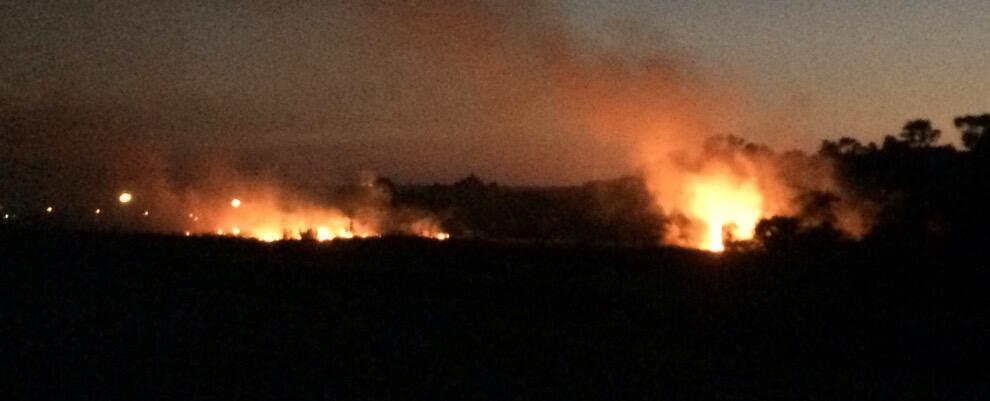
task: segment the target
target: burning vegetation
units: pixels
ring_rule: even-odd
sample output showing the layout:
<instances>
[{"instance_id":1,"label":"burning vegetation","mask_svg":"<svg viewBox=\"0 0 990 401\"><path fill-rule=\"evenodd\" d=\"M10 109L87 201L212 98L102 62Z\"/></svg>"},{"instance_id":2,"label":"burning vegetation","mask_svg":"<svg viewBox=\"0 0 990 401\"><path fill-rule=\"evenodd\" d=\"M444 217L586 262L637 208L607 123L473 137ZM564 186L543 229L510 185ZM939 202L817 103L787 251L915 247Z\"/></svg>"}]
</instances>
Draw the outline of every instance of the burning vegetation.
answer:
<instances>
[{"instance_id":1,"label":"burning vegetation","mask_svg":"<svg viewBox=\"0 0 990 401\"><path fill-rule=\"evenodd\" d=\"M350 188L354 198L337 207L321 205L305 196L293 193L272 184L242 184L237 197L223 198L214 194L189 193L182 202L184 210L190 210L183 222L173 222L175 231L181 230L196 235L225 235L256 239L265 242L308 239L322 242L338 239L365 238L386 235L410 235L442 240L450 238L432 215L426 212L391 207L388 190L372 183Z\"/></svg>"},{"instance_id":2,"label":"burning vegetation","mask_svg":"<svg viewBox=\"0 0 990 401\"><path fill-rule=\"evenodd\" d=\"M451 238L432 213L412 208L395 206L391 201L391 187L385 182L373 179L363 184L337 187L336 193L324 196L304 195L302 191L291 191L271 179L248 179L221 168L210 173L201 181L178 188L144 185L112 195L106 194L103 201L84 201L65 196L59 204L45 207L42 214L4 209L4 219L13 224L73 227L87 229L180 233L185 236L227 236L253 239L265 242L285 240L313 240L322 242L340 239L377 237L387 235L408 235L443 240Z\"/></svg>"},{"instance_id":3,"label":"burning vegetation","mask_svg":"<svg viewBox=\"0 0 990 401\"><path fill-rule=\"evenodd\" d=\"M747 110L746 82L727 68L712 74L678 49L634 26L601 27L616 39L591 45L572 33L552 6L484 2L370 5L349 9L327 34L344 35L357 45L343 57L307 51L299 63L305 78L271 77L272 93L245 92L244 99L216 96L210 85L189 85L178 92L180 99L204 99L197 109L213 111L189 116L186 101L147 104L143 85L133 88L134 109L92 106L90 93L73 97L53 96L54 104L5 102L0 117L0 194L16 204L2 210L3 221L75 219L78 225L199 235L237 236L267 241L310 238L320 240L400 234L442 239L464 235L482 238L673 245L719 252L729 244L761 238L761 227L781 218L795 220L764 233L824 227L856 239L871 230L880 209L914 211L915 206L946 193L966 193L964 182L986 181L969 175L968 158L947 149L930 149L938 131L919 121L905 126L904 137L866 146L848 138L825 145L819 154L781 153L732 137L703 138L726 132L753 134L770 143L793 134L765 110ZM405 188L402 194L372 177L340 193L326 194L331 174L350 174L357 168L375 168L414 182L448 180L474 170L523 187L509 187L469 180L455 184ZM251 171L273 171L281 180L229 172L217 174L187 161L219 151ZM952 175L928 174L946 189L911 198L912 191L935 184L913 185L899 178L898 162L924 172L941 162ZM986 154L987 115L962 116L955 122L972 154ZM972 224L953 210L979 210L979 193L960 198L967 206L917 220L940 230ZM257 74L219 69L225 76L195 76L204 82L222 82L232 73L257 86ZM132 82L168 82L152 73ZM636 176L608 180L638 170ZM83 106L67 100L85 99ZM898 220L882 214L880 221Z\"/></svg>"},{"instance_id":4,"label":"burning vegetation","mask_svg":"<svg viewBox=\"0 0 990 401\"><path fill-rule=\"evenodd\" d=\"M761 221L775 217L793 217L804 227L827 225L851 237L859 237L865 234L867 217L865 208L837 184L830 160L819 156L809 156L800 152L776 153L766 147L747 142L737 137L711 137L699 151L675 153L647 172L646 176L656 200L667 216L664 243L718 252L724 251L727 243L753 240Z\"/></svg>"}]
</instances>

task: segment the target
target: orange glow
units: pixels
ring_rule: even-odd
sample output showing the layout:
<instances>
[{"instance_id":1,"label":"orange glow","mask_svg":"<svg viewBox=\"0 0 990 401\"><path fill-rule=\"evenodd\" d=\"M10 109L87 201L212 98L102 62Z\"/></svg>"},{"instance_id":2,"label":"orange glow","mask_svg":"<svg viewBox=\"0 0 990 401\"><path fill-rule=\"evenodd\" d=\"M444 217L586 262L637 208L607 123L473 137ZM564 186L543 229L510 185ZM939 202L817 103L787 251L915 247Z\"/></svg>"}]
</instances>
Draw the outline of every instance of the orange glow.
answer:
<instances>
[{"instance_id":1,"label":"orange glow","mask_svg":"<svg viewBox=\"0 0 990 401\"><path fill-rule=\"evenodd\" d=\"M407 209L398 209L385 202L375 188L362 188L362 195L370 195L357 201L345 203L346 209L323 204L317 199L281 188L277 183L219 178L180 194L170 194L167 204L156 203L157 198L148 194L149 206L140 205L142 212L155 208L157 219L148 222L149 227L155 225L154 229L167 228L180 235L188 232L190 236L229 236L271 243L286 240L307 240L327 242L339 239L378 237L385 235L412 235L443 240L447 237L434 217L430 213Z\"/></svg>"},{"instance_id":2,"label":"orange glow","mask_svg":"<svg viewBox=\"0 0 990 401\"><path fill-rule=\"evenodd\" d=\"M725 176L697 176L689 178L686 189L688 198L687 214L704 225L702 234L695 245L699 248L715 252L724 251L724 244L727 239L736 240L748 240L753 238L756 225L763 216L764 199L755 183L750 180L739 181ZM730 238L724 238L727 233Z\"/></svg>"},{"instance_id":3,"label":"orange glow","mask_svg":"<svg viewBox=\"0 0 990 401\"><path fill-rule=\"evenodd\" d=\"M651 174L649 185L660 208L668 214L663 241L670 244L715 252L725 252L727 242L753 240L757 224L764 218L777 215L788 216L792 211L790 204L794 194L781 184L773 165L763 164L749 155L737 154L700 153L696 155L682 157L663 164Z\"/></svg>"},{"instance_id":4,"label":"orange glow","mask_svg":"<svg viewBox=\"0 0 990 401\"><path fill-rule=\"evenodd\" d=\"M281 230L267 227L264 227L253 230L249 236L264 242L274 242L283 239L283 234L284 234Z\"/></svg>"},{"instance_id":5,"label":"orange glow","mask_svg":"<svg viewBox=\"0 0 990 401\"><path fill-rule=\"evenodd\" d=\"M336 208L314 206L295 197L287 196L280 191L271 188L261 187L250 192L251 202L244 202L237 198L219 201L199 197L187 210L197 210L186 215L193 221L203 223L187 228L190 232L205 235L228 235L254 239L264 242L311 239L321 242L344 239L376 237L387 233L408 234L441 240L449 238L431 218L420 216L410 223L391 221L387 211L372 209L358 209L353 216Z\"/></svg>"},{"instance_id":6,"label":"orange glow","mask_svg":"<svg viewBox=\"0 0 990 401\"><path fill-rule=\"evenodd\" d=\"M321 242L335 239L340 238L349 239L355 237L346 227L342 227L338 228L334 231L326 227L322 226L316 228L316 239Z\"/></svg>"}]
</instances>

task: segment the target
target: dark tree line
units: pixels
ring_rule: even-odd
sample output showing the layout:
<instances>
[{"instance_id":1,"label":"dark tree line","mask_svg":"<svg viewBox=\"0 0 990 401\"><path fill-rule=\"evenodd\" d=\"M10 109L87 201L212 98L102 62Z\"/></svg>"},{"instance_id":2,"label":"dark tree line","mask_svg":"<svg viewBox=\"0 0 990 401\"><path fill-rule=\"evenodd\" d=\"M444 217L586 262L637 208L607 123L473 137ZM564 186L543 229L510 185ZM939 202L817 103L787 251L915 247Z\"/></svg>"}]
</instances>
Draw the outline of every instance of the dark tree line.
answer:
<instances>
[{"instance_id":1,"label":"dark tree line","mask_svg":"<svg viewBox=\"0 0 990 401\"><path fill-rule=\"evenodd\" d=\"M818 153L835 161L843 184L859 197L875 204L877 208L872 235L873 239L895 240L901 243L947 241L972 243L985 239L990 216L990 182L987 175L990 171L990 157L987 153L988 130L990 126L990 114L959 116L954 122L961 135L964 150L958 150L951 145L936 145L942 133L927 120L913 120L906 123L899 134L886 136L880 146L874 143L864 144L853 138L844 137L835 141L825 140Z\"/></svg>"},{"instance_id":2,"label":"dark tree line","mask_svg":"<svg viewBox=\"0 0 990 401\"><path fill-rule=\"evenodd\" d=\"M655 244L661 235L662 225L661 215L643 181L638 177L626 177L614 180L591 182L578 186L542 188L504 187L493 182L486 183L476 176L471 175L451 185L403 187L396 191L396 202L437 212L443 219L442 225L457 237L535 241L574 241L619 244Z\"/></svg>"},{"instance_id":3,"label":"dark tree line","mask_svg":"<svg viewBox=\"0 0 990 401\"><path fill-rule=\"evenodd\" d=\"M872 223L865 241L893 244L950 243L978 243L986 239L990 224L990 154L987 150L990 132L990 114L959 116L955 121L964 149L938 143L946 137L929 120L919 119L906 122L898 133L886 136L880 143L863 143L851 137L823 141L815 158L831 160L846 196L869 206L867 219ZM503 187L472 175L454 184L395 188L395 202L439 212L448 228L463 237L550 241L583 241L630 244L654 244L662 235L664 219L639 176L569 187L539 188ZM737 244L737 248L757 246L784 248L849 240L836 228L836 209L842 200L834 193L808 191L799 196L800 213L794 217L776 217L759 223L755 244ZM768 148L734 137L721 137L710 140L705 149L706 154L737 152L754 157L772 158L787 169L812 159L799 152L774 153Z\"/></svg>"}]
</instances>

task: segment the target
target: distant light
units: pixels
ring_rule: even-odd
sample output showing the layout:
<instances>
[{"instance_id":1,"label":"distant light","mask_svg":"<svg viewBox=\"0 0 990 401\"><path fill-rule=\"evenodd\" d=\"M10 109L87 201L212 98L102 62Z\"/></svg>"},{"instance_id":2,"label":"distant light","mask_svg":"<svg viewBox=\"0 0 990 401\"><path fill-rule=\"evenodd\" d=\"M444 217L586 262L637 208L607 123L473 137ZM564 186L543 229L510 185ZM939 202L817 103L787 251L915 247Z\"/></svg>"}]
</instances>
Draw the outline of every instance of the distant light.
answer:
<instances>
[{"instance_id":1,"label":"distant light","mask_svg":"<svg viewBox=\"0 0 990 401\"><path fill-rule=\"evenodd\" d=\"M437 233L435 236L436 239L442 241L446 240L450 238L450 234L449 233L441 232L442 233Z\"/></svg>"},{"instance_id":2,"label":"distant light","mask_svg":"<svg viewBox=\"0 0 990 401\"><path fill-rule=\"evenodd\" d=\"M95 214L99 215L100 213L101 215L101 209L97 208L95 211Z\"/></svg>"},{"instance_id":3,"label":"distant light","mask_svg":"<svg viewBox=\"0 0 990 401\"><path fill-rule=\"evenodd\" d=\"M54 210L52 206L49 206L45 209L46 213L52 213L53 211Z\"/></svg>"},{"instance_id":4,"label":"distant light","mask_svg":"<svg viewBox=\"0 0 990 401\"><path fill-rule=\"evenodd\" d=\"M235 198L231 200L231 206L234 208L239 208L241 204L241 200L237 199L239 198Z\"/></svg>"},{"instance_id":5,"label":"distant light","mask_svg":"<svg viewBox=\"0 0 990 401\"><path fill-rule=\"evenodd\" d=\"M235 227L233 227L231 231L232 234L236 236L237 236L241 233L240 232L239 228Z\"/></svg>"},{"instance_id":6,"label":"distant light","mask_svg":"<svg viewBox=\"0 0 990 401\"><path fill-rule=\"evenodd\" d=\"M9 219L10 217L10 215L8 214L4 214L3 218L5 219Z\"/></svg>"},{"instance_id":7,"label":"distant light","mask_svg":"<svg viewBox=\"0 0 990 401\"><path fill-rule=\"evenodd\" d=\"M191 236L191 232L189 231L185 231L184 235L188 237Z\"/></svg>"},{"instance_id":8,"label":"distant light","mask_svg":"<svg viewBox=\"0 0 990 401\"><path fill-rule=\"evenodd\" d=\"M147 210L143 212L144 217L145 216L148 216L149 215L149 211Z\"/></svg>"},{"instance_id":9,"label":"distant light","mask_svg":"<svg viewBox=\"0 0 990 401\"><path fill-rule=\"evenodd\" d=\"M194 218L194 214L193 213L189 213L188 216L190 219Z\"/></svg>"},{"instance_id":10,"label":"distant light","mask_svg":"<svg viewBox=\"0 0 990 401\"><path fill-rule=\"evenodd\" d=\"M218 228L216 232L217 232L217 235L222 235L220 236L224 235L224 230Z\"/></svg>"},{"instance_id":11,"label":"distant light","mask_svg":"<svg viewBox=\"0 0 990 401\"><path fill-rule=\"evenodd\" d=\"M120 203L122 204L126 204L132 201L133 197L131 193L125 191L120 194L118 198Z\"/></svg>"}]
</instances>

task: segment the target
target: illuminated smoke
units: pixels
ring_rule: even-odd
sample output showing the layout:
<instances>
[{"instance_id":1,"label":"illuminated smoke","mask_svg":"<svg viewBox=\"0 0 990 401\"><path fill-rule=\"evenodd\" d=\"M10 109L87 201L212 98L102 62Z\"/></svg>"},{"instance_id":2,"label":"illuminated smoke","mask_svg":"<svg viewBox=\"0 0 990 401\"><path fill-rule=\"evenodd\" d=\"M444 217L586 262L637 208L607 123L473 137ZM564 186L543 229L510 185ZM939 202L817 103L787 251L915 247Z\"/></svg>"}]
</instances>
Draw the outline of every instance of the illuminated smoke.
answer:
<instances>
[{"instance_id":1,"label":"illuminated smoke","mask_svg":"<svg viewBox=\"0 0 990 401\"><path fill-rule=\"evenodd\" d=\"M129 229L181 233L187 236L198 235L214 235L250 238L266 242L282 240L305 240L328 241L336 239L363 238L394 234L419 236L446 240L449 236L430 213L419 211L414 212L391 206L389 195L373 179L354 188L363 195L348 202L336 202L297 190L289 190L276 179L245 176L224 163L214 162L201 169L203 175L193 182L171 188L167 185L140 191L140 202L136 196L129 200L142 209L140 225L128 219L123 226ZM152 216L149 212L150 208L159 211ZM120 218L127 219L129 215L123 214Z\"/></svg>"},{"instance_id":2,"label":"illuminated smoke","mask_svg":"<svg viewBox=\"0 0 990 401\"><path fill-rule=\"evenodd\" d=\"M760 220L778 216L798 218L800 224L808 227L826 224L852 237L864 235L868 227L867 210L861 202L857 202L836 183L830 160L797 152L778 153L734 137L713 137L698 149L672 154L644 170L645 177L658 203L668 216L664 242L677 245L719 252L724 250L724 242L749 240L754 237L756 227ZM821 206L823 210L809 211L809 198L825 194L830 201Z\"/></svg>"},{"instance_id":3,"label":"illuminated smoke","mask_svg":"<svg viewBox=\"0 0 990 401\"><path fill-rule=\"evenodd\" d=\"M45 145L0 149L0 162L24 167L9 176L28 177L39 160L58 160L51 172L56 183L32 182L27 187L50 188L32 208L83 181L112 187L101 195L123 188L134 190L136 207L155 209L144 224L154 230L198 234L239 231L239 236L266 240L311 237L315 240L396 232L430 236L442 234L434 218L393 210L374 195L361 205L334 205L312 191L297 189L296 181L306 181L307 190L365 167L405 174L418 181L444 181L474 171L511 184L556 184L615 177L640 167L657 202L668 216L666 243L717 250L720 238L748 239L757 218L801 213L795 199L810 191L838 192L826 163L737 151L710 154L704 147L704 138L727 133L752 134L748 127L767 126L764 110L746 110L745 82L730 70L706 71L675 47L628 22L610 32L613 45L588 45L572 34L560 13L542 2L439 2L364 3L327 9L312 6L314 21L332 14L334 24L295 24L271 42L284 43L286 58L245 46L251 57L227 57L239 60L290 60L256 68L193 68L176 72L180 76L160 76L159 68L134 72L136 87L113 88L128 97L102 110L88 99L104 99L103 93L81 93L65 97L86 102L11 108L9 114L38 125L22 128ZM217 175L186 160L219 151L255 173L288 164L274 175L297 180L268 180L229 171ZM853 232L869 225L844 196L835 211L839 225ZM147 91L147 82L187 83L168 86L165 99ZM786 140L786 133L768 129L760 138ZM73 141L62 141L47 132L73 133ZM226 85L244 89L242 96L214 96L232 92ZM312 43L334 42L332 52ZM139 140L141 132L163 132ZM45 155L30 155L31 149L45 149ZM342 40L319 40L322 33ZM94 174L82 181L72 174ZM123 112L117 105L135 101ZM92 151L77 152L80 142ZM203 141L216 146L203 151ZM318 25L327 31L308 31Z\"/></svg>"}]
</instances>

